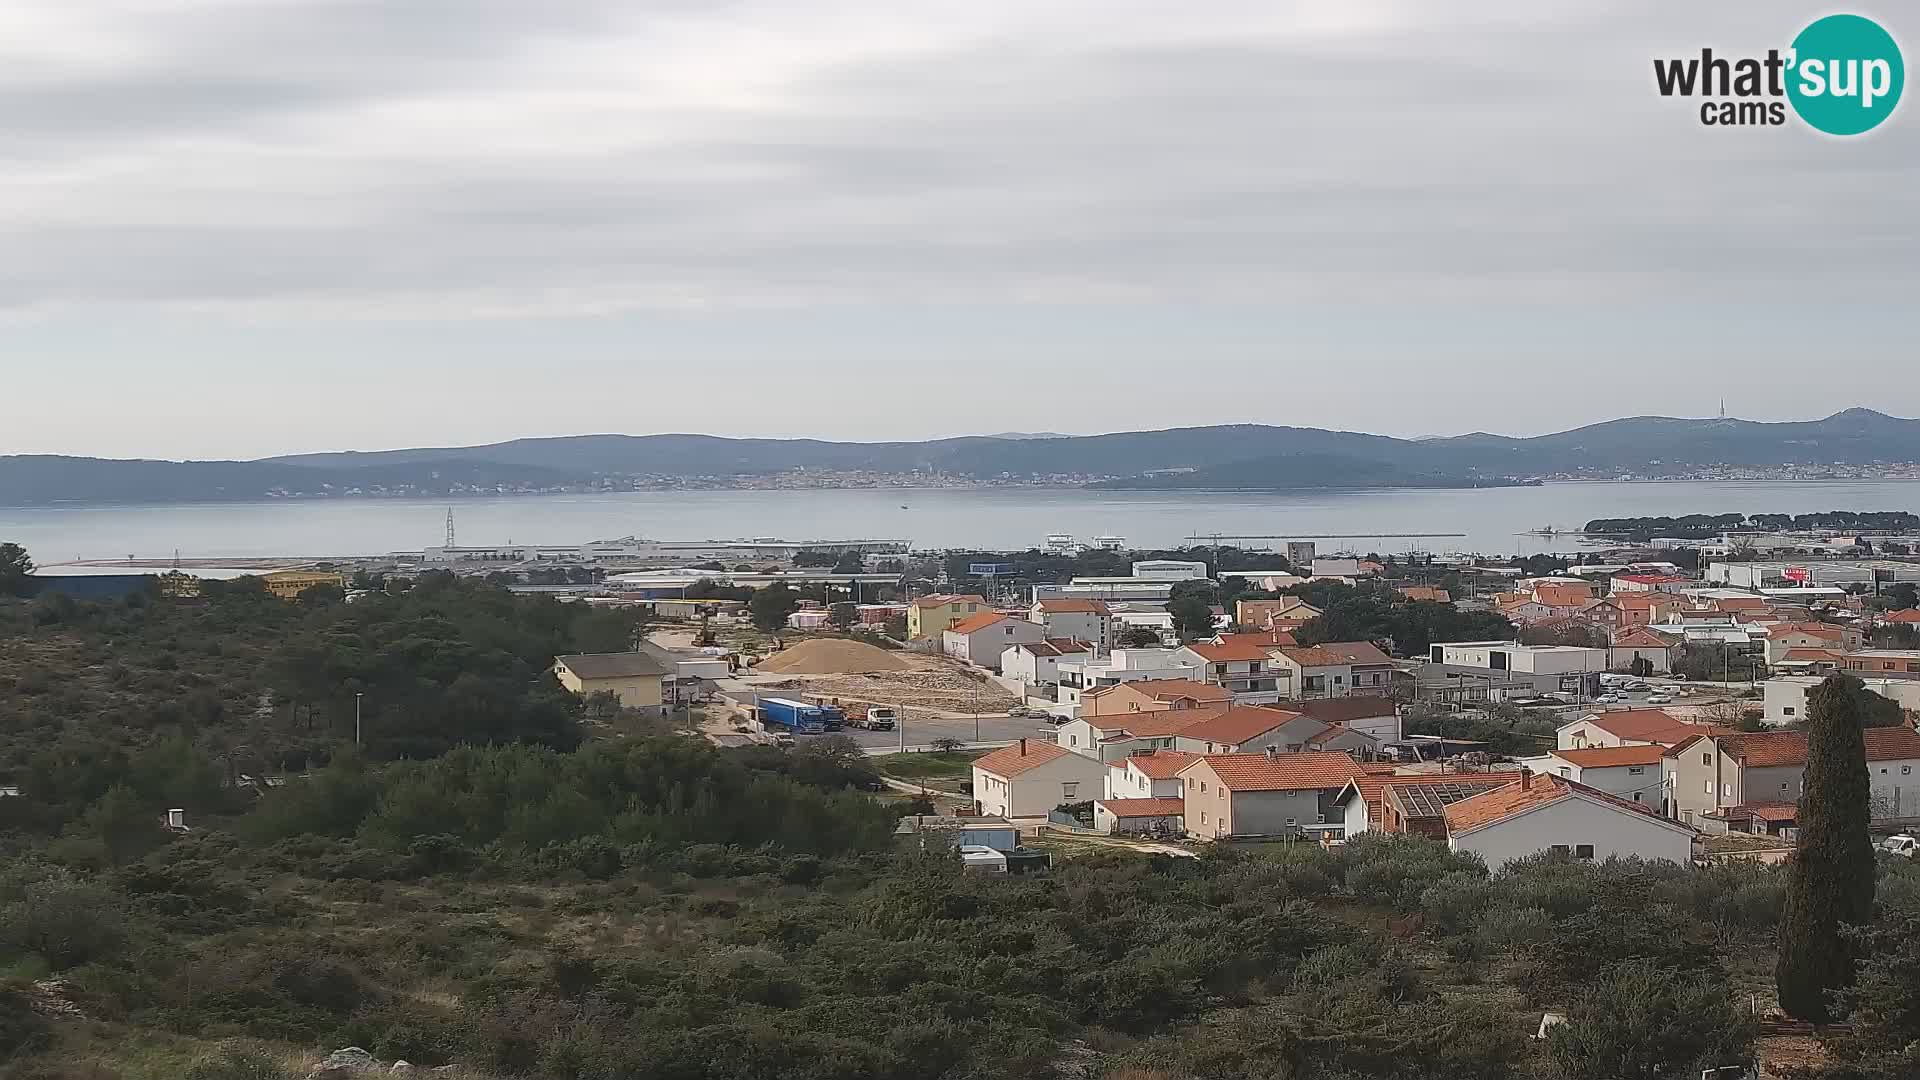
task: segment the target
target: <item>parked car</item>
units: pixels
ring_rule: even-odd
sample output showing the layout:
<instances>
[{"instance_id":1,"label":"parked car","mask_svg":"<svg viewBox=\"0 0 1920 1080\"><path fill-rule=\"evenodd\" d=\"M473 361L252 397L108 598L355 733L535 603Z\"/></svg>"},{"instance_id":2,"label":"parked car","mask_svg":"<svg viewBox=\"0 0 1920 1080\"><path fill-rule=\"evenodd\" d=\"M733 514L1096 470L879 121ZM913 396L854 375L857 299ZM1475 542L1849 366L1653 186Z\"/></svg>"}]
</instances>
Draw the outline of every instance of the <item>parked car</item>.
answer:
<instances>
[{"instance_id":1,"label":"parked car","mask_svg":"<svg viewBox=\"0 0 1920 1080\"><path fill-rule=\"evenodd\" d=\"M1879 846L1881 850L1893 855L1911 859L1920 858L1920 840L1910 834L1895 834L1884 839Z\"/></svg>"},{"instance_id":2,"label":"parked car","mask_svg":"<svg viewBox=\"0 0 1920 1080\"><path fill-rule=\"evenodd\" d=\"M1673 697L1670 695L1662 693L1650 693L1646 699L1646 703L1650 705L1659 705L1672 703Z\"/></svg>"}]
</instances>

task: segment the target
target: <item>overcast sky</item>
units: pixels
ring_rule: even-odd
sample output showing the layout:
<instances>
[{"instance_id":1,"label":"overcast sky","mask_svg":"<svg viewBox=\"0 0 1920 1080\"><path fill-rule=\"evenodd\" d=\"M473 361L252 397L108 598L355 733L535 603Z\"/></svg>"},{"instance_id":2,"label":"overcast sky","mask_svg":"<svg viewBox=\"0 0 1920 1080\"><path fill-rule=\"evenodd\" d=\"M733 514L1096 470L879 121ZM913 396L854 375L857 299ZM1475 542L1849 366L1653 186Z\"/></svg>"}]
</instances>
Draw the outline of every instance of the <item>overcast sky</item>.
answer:
<instances>
[{"instance_id":1,"label":"overcast sky","mask_svg":"<svg viewBox=\"0 0 1920 1080\"><path fill-rule=\"evenodd\" d=\"M770 0L10 0L0 18L0 451L191 457L485 442L525 435L675 431L884 440L1017 430L1088 432L1253 421L1420 435L1482 430L1525 435L1646 412L1801 420L1858 404L1920 414L1920 190L1914 101L1872 135L1837 141L1798 126L1716 130L1653 90L1652 57L1783 48L1825 3L1670 4L1046 0ZM1916 57L1920 12L1888 4L1850 9L1879 17Z\"/></svg>"}]
</instances>

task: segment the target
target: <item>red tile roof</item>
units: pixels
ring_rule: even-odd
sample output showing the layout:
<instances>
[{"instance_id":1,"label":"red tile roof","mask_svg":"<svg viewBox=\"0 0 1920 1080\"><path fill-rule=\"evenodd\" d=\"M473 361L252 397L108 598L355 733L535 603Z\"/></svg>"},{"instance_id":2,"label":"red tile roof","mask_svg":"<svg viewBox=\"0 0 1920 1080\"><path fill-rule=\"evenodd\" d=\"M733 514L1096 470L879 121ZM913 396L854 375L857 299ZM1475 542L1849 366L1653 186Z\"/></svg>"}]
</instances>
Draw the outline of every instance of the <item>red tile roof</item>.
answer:
<instances>
[{"instance_id":1,"label":"red tile roof","mask_svg":"<svg viewBox=\"0 0 1920 1080\"><path fill-rule=\"evenodd\" d=\"M1797 820L1797 805L1792 803L1768 803L1764 804L1742 804L1734 809L1744 811L1750 816L1764 822L1781 823L1791 823Z\"/></svg>"},{"instance_id":2,"label":"red tile roof","mask_svg":"<svg viewBox=\"0 0 1920 1080\"><path fill-rule=\"evenodd\" d=\"M1226 746L1236 745L1300 718L1301 714L1273 708L1253 706L1227 709L1203 723L1190 726L1180 732L1181 737L1200 740Z\"/></svg>"},{"instance_id":3,"label":"red tile roof","mask_svg":"<svg viewBox=\"0 0 1920 1080\"><path fill-rule=\"evenodd\" d=\"M1108 799L1096 800L1097 805L1104 808L1116 818L1173 816L1183 816L1186 802L1180 797L1158 797L1134 799Z\"/></svg>"},{"instance_id":4,"label":"red tile roof","mask_svg":"<svg viewBox=\"0 0 1920 1080\"><path fill-rule=\"evenodd\" d=\"M1131 755L1122 761L1113 763L1115 767L1124 769L1130 766L1152 779L1173 779L1183 769L1194 761L1198 755L1172 750L1156 750Z\"/></svg>"},{"instance_id":5,"label":"red tile roof","mask_svg":"<svg viewBox=\"0 0 1920 1080\"><path fill-rule=\"evenodd\" d=\"M1552 755L1584 769L1659 764L1668 750L1662 744L1558 750L1551 751Z\"/></svg>"},{"instance_id":6,"label":"red tile roof","mask_svg":"<svg viewBox=\"0 0 1920 1080\"><path fill-rule=\"evenodd\" d=\"M975 768L1007 780L1073 753L1055 743L1034 739L1025 739L1013 745L999 748L977 759L973 764Z\"/></svg>"},{"instance_id":7,"label":"red tile roof","mask_svg":"<svg viewBox=\"0 0 1920 1080\"><path fill-rule=\"evenodd\" d=\"M1535 587L1533 599L1542 604L1554 607L1577 607L1593 598L1591 587L1583 585L1563 584L1544 584Z\"/></svg>"},{"instance_id":8,"label":"red tile roof","mask_svg":"<svg viewBox=\"0 0 1920 1080\"><path fill-rule=\"evenodd\" d=\"M1769 628L1767 635L1769 639L1783 638L1797 634L1831 640L1838 640L1844 638L1844 629L1838 626L1816 623L1782 623Z\"/></svg>"},{"instance_id":9,"label":"red tile roof","mask_svg":"<svg viewBox=\"0 0 1920 1080\"><path fill-rule=\"evenodd\" d=\"M1671 746L1684 742L1696 736L1729 733L1731 729L1710 725L1686 724L1660 709L1626 709L1588 714L1580 718L1621 739Z\"/></svg>"},{"instance_id":10,"label":"red tile roof","mask_svg":"<svg viewBox=\"0 0 1920 1080\"><path fill-rule=\"evenodd\" d=\"M1727 754L1749 767L1768 767L1805 765L1808 738L1803 730L1770 732L1733 734L1720 738L1720 745ZM1867 728L1863 733L1867 761L1920 760L1920 733L1910 727Z\"/></svg>"},{"instance_id":11,"label":"red tile roof","mask_svg":"<svg viewBox=\"0 0 1920 1080\"><path fill-rule=\"evenodd\" d=\"M1109 615L1110 610L1104 601L1094 600L1059 598L1038 600L1036 607L1044 613L1081 613Z\"/></svg>"},{"instance_id":12,"label":"red tile roof","mask_svg":"<svg viewBox=\"0 0 1920 1080\"><path fill-rule=\"evenodd\" d=\"M1096 730L1123 732L1130 736L1143 738L1170 736L1183 733L1191 727L1226 712L1226 706L1177 710L1158 710L1090 717L1084 718Z\"/></svg>"},{"instance_id":13,"label":"red tile roof","mask_svg":"<svg viewBox=\"0 0 1920 1080\"><path fill-rule=\"evenodd\" d=\"M1345 753L1316 751L1269 756L1265 754L1206 755L1182 771L1183 776L1203 763L1211 769L1225 787L1232 791L1251 791L1340 789L1349 781L1365 775L1351 757Z\"/></svg>"},{"instance_id":14,"label":"red tile roof","mask_svg":"<svg viewBox=\"0 0 1920 1080\"><path fill-rule=\"evenodd\" d=\"M1268 659L1268 650L1263 646L1237 640L1231 640L1226 644L1214 644L1202 642L1192 644L1186 647L1207 661L1213 663L1264 661Z\"/></svg>"},{"instance_id":15,"label":"red tile roof","mask_svg":"<svg viewBox=\"0 0 1920 1080\"><path fill-rule=\"evenodd\" d=\"M1326 642L1314 646L1280 649L1281 653L1300 666L1309 667L1352 665L1360 666L1373 665L1390 665L1393 660L1371 643L1364 642Z\"/></svg>"},{"instance_id":16,"label":"red tile roof","mask_svg":"<svg viewBox=\"0 0 1920 1080\"><path fill-rule=\"evenodd\" d=\"M1230 692L1221 687L1185 679L1157 679L1153 680L1138 680L1095 689L1087 692L1086 697L1091 697L1117 690L1121 687L1128 687L1156 700L1165 701L1181 698L1192 698L1202 701L1227 701L1231 696Z\"/></svg>"},{"instance_id":17,"label":"red tile roof","mask_svg":"<svg viewBox=\"0 0 1920 1080\"><path fill-rule=\"evenodd\" d=\"M1645 585L1680 584L1690 581L1691 579L1679 576L1654 574L1632 574L1628 575L1616 575L1612 580L1629 582Z\"/></svg>"},{"instance_id":18,"label":"red tile roof","mask_svg":"<svg viewBox=\"0 0 1920 1080\"><path fill-rule=\"evenodd\" d=\"M1632 802L1558 776L1536 774L1447 806L1444 810L1449 833L1459 833L1480 829L1524 812L1566 799L1581 796L1639 814L1654 822L1691 833L1691 828L1660 817L1651 806Z\"/></svg>"},{"instance_id":19,"label":"red tile roof","mask_svg":"<svg viewBox=\"0 0 1920 1080\"><path fill-rule=\"evenodd\" d=\"M948 627L947 632L968 635L987 628L1007 619L1006 615L996 612L981 612L961 620Z\"/></svg>"},{"instance_id":20,"label":"red tile roof","mask_svg":"<svg viewBox=\"0 0 1920 1080\"><path fill-rule=\"evenodd\" d=\"M1424 586L1406 586L1399 589L1400 594L1409 601L1429 601L1441 603L1451 603L1450 593L1443 588Z\"/></svg>"},{"instance_id":21,"label":"red tile roof","mask_svg":"<svg viewBox=\"0 0 1920 1080\"><path fill-rule=\"evenodd\" d=\"M1675 647L1675 643L1661 634L1646 627L1637 627L1614 637L1613 646L1617 648L1640 648L1647 649Z\"/></svg>"},{"instance_id":22,"label":"red tile roof","mask_svg":"<svg viewBox=\"0 0 1920 1080\"><path fill-rule=\"evenodd\" d=\"M1893 624L1920 624L1920 609L1903 609L1885 613L1880 617L1882 622Z\"/></svg>"},{"instance_id":23,"label":"red tile roof","mask_svg":"<svg viewBox=\"0 0 1920 1080\"><path fill-rule=\"evenodd\" d=\"M1714 598L1711 603L1713 609L1722 612L1745 611L1756 611L1770 607L1771 601L1764 597L1743 597Z\"/></svg>"},{"instance_id":24,"label":"red tile roof","mask_svg":"<svg viewBox=\"0 0 1920 1080\"><path fill-rule=\"evenodd\" d=\"M1838 664L1844 660L1844 654L1838 650L1810 647L1791 647L1782 657L1783 661L1824 661Z\"/></svg>"}]
</instances>

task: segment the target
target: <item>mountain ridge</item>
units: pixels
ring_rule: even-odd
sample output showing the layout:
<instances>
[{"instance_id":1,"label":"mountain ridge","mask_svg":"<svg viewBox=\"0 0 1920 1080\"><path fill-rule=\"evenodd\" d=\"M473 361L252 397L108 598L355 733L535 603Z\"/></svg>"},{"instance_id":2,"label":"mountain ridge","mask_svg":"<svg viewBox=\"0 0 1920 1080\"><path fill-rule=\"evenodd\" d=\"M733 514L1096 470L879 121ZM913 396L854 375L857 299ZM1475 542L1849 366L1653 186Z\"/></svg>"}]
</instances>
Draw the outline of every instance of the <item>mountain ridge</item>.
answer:
<instances>
[{"instance_id":1,"label":"mountain ridge","mask_svg":"<svg viewBox=\"0 0 1920 1080\"><path fill-rule=\"evenodd\" d=\"M1624 417L1539 436L1510 436L1481 432L1415 439L1289 425L1229 424L1071 436L1036 432L866 443L811 439L736 438L689 433L541 436L468 446L293 454L249 460L108 459L65 455L0 455L0 505L41 505L65 502L170 502L236 500L289 495L336 496L632 488L809 473L845 480L818 486L860 486L860 474L970 482L1090 485L1118 489L1291 490L1318 487L1481 486L1565 475L1644 474L1713 467L1874 466L1920 463L1920 422L1857 406L1813 421L1764 422L1729 418Z\"/></svg>"}]
</instances>

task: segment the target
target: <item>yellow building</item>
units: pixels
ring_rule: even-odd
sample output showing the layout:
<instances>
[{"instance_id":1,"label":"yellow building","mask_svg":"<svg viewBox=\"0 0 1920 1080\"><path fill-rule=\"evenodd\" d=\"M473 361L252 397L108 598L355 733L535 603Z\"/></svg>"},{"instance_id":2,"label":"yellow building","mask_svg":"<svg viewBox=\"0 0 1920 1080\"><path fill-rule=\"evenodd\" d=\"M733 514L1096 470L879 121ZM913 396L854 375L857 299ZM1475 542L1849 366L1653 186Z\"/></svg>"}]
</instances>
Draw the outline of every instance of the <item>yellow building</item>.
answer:
<instances>
[{"instance_id":1,"label":"yellow building","mask_svg":"<svg viewBox=\"0 0 1920 1080\"><path fill-rule=\"evenodd\" d=\"M665 701L663 681L674 673L674 667L650 650L618 653L583 654L555 657L553 670L560 683L569 691L583 697L603 691L615 693L623 707L660 711Z\"/></svg>"},{"instance_id":2,"label":"yellow building","mask_svg":"<svg viewBox=\"0 0 1920 1080\"><path fill-rule=\"evenodd\" d=\"M280 599L295 600L304 590L317 586L332 586L345 590L346 576L340 572L305 570L288 570L273 572L260 576L266 591Z\"/></svg>"},{"instance_id":3,"label":"yellow building","mask_svg":"<svg viewBox=\"0 0 1920 1080\"><path fill-rule=\"evenodd\" d=\"M954 624L981 612L992 610L983 596L972 594L937 594L915 598L908 609L908 637L915 640L939 637Z\"/></svg>"}]
</instances>

